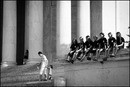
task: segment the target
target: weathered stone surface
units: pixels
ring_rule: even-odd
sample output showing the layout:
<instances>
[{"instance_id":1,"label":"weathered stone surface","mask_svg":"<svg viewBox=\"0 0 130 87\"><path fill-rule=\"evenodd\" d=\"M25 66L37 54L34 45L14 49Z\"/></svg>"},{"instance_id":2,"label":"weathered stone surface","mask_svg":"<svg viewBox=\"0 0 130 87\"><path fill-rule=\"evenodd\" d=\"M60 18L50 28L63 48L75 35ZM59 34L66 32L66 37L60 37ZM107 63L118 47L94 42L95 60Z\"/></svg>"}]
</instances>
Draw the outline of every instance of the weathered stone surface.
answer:
<instances>
[{"instance_id":1,"label":"weathered stone surface","mask_svg":"<svg viewBox=\"0 0 130 87\"><path fill-rule=\"evenodd\" d=\"M67 86L105 86L114 86L112 85L119 86L128 86L129 80L129 49L123 49L118 53L116 57L108 58L109 59L102 64L101 65L100 61L87 61L86 59L82 62L77 61L72 64L68 63L64 61L60 62L56 62L52 63L53 67L54 67L53 72L53 77L54 79L60 76L63 76L66 80ZM1 86L11 86L18 85L16 86L23 84L24 86L29 82L31 86L32 84L30 83L37 83L42 85L40 81L40 83L38 83L39 77L39 69L36 67L40 65L39 64L36 64L32 65L27 65L4 68L1 68Z\"/></svg>"}]
</instances>

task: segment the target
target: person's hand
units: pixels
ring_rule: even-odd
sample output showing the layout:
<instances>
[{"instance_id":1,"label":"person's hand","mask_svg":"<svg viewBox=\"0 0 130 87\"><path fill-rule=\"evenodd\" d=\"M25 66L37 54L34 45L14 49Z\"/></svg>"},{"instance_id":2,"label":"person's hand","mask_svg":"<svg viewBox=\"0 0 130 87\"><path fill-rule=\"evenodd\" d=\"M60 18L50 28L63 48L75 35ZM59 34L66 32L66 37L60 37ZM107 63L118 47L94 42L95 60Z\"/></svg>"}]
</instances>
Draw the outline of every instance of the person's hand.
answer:
<instances>
[{"instance_id":1,"label":"person's hand","mask_svg":"<svg viewBox=\"0 0 130 87\"><path fill-rule=\"evenodd\" d=\"M117 48L120 46L116 45L116 49Z\"/></svg>"},{"instance_id":2,"label":"person's hand","mask_svg":"<svg viewBox=\"0 0 130 87\"><path fill-rule=\"evenodd\" d=\"M93 48L93 50L96 50L96 48Z\"/></svg>"},{"instance_id":3,"label":"person's hand","mask_svg":"<svg viewBox=\"0 0 130 87\"><path fill-rule=\"evenodd\" d=\"M110 47L106 48L106 50L110 49L108 48Z\"/></svg>"},{"instance_id":4,"label":"person's hand","mask_svg":"<svg viewBox=\"0 0 130 87\"><path fill-rule=\"evenodd\" d=\"M71 54L73 51L70 51Z\"/></svg>"}]
</instances>

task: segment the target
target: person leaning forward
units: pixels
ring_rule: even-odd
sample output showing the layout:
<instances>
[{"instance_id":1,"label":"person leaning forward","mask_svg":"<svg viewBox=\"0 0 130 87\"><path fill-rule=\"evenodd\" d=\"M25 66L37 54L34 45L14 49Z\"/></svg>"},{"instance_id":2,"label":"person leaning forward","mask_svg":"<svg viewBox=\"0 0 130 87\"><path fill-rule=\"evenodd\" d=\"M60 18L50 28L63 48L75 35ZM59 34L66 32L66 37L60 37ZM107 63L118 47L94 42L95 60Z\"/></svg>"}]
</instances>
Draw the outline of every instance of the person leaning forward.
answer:
<instances>
[{"instance_id":1,"label":"person leaning forward","mask_svg":"<svg viewBox=\"0 0 130 87\"><path fill-rule=\"evenodd\" d=\"M45 79L44 79L46 82L47 78L47 73L48 61L47 57L40 51L39 50L38 54L41 58L41 66L40 71L39 80L42 81L42 76L44 72L44 74Z\"/></svg>"}]
</instances>

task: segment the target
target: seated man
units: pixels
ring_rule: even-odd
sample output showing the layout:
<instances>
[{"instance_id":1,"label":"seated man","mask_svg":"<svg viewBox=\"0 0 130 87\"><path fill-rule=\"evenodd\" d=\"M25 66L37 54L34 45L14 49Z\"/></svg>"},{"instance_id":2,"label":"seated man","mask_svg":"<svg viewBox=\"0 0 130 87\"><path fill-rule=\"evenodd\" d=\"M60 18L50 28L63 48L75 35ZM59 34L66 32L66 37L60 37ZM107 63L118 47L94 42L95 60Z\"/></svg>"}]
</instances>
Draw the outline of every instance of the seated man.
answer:
<instances>
[{"instance_id":1,"label":"seated man","mask_svg":"<svg viewBox=\"0 0 130 87\"><path fill-rule=\"evenodd\" d=\"M92 41L89 36L86 36L85 47L85 54L83 58L82 56L81 62L87 55L87 60L91 60L91 52L90 52L92 49Z\"/></svg>"},{"instance_id":2,"label":"seated man","mask_svg":"<svg viewBox=\"0 0 130 87\"><path fill-rule=\"evenodd\" d=\"M75 38L74 40L73 38L72 43L70 47L70 52L68 53L66 61L71 62L72 60L73 55L75 52L77 48L78 44L77 40Z\"/></svg>"},{"instance_id":3,"label":"seated man","mask_svg":"<svg viewBox=\"0 0 130 87\"><path fill-rule=\"evenodd\" d=\"M99 36L100 34L100 39L98 40L99 46L99 48L96 53L96 57L99 58L100 58L100 54L101 52L105 52L105 58L106 56L106 52L107 44L107 40L104 36L104 33L100 33Z\"/></svg>"},{"instance_id":4,"label":"seated man","mask_svg":"<svg viewBox=\"0 0 130 87\"><path fill-rule=\"evenodd\" d=\"M111 32L109 32L108 35L109 39L108 37L108 45L107 52L108 50L107 55L107 57L110 57L110 51L112 51L111 57L112 56L116 55L114 54L115 52L114 53L115 49L115 41L116 41L114 37L113 37Z\"/></svg>"},{"instance_id":5,"label":"seated man","mask_svg":"<svg viewBox=\"0 0 130 87\"><path fill-rule=\"evenodd\" d=\"M125 41L123 37L122 37L120 32L117 32L116 35L116 47L115 56L119 50L125 47L124 46Z\"/></svg>"},{"instance_id":6,"label":"seated man","mask_svg":"<svg viewBox=\"0 0 130 87\"><path fill-rule=\"evenodd\" d=\"M96 55L96 53L99 48L98 37L97 36L93 36L92 49L90 52L91 52L92 56L95 55ZM96 61L96 59L92 57L93 60Z\"/></svg>"}]
</instances>

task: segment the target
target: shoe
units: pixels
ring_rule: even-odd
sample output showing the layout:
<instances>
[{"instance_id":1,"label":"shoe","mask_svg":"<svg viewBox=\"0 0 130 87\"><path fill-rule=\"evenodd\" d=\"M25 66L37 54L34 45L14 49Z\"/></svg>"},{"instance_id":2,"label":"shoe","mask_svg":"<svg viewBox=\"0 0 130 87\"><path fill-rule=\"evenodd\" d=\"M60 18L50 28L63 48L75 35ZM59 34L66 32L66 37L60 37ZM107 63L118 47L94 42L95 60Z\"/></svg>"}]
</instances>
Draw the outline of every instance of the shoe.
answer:
<instances>
[{"instance_id":1,"label":"shoe","mask_svg":"<svg viewBox=\"0 0 130 87\"><path fill-rule=\"evenodd\" d=\"M49 80L52 80L52 77L49 77Z\"/></svg>"},{"instance_id":2,"label":"shoe","mask_svg":"<svg viewBox=\"0 0 130 87\"><path fill-rule=\"evenodd\" d=\"M43 81L47 81L47 78L46 78L44 79L43 80Z\"/></svg>"},{"instance_id":3,"label":"shoe","mask_svg":"<svg viewBox=\"0 0 130 87\"><path fill-rule=\"evenodd\" d=\"M69 61L73 64L74 62L74 60Z\"/></svg>"},{"instance_id":4,"label":"shoe","mask_svg":"<svg viewBox=\"0 0 130 87\"><path fill-rule=\"evenodd\" d=\"M113 54L111 54L111 57L115 57L115 55Z\"/></svg>"},{"instance_id":5,"label":"shoe","mask_svg":"<svg viewBox=\"0 0 130 87\"><path fill-rule=\"evenodd\" d=\"M104 60L100 61L101 64L105 63L102 61Z\"/></svg>"},{"instance_id":6,"label":"shoe","mask_svg":"<svg viewBox=\"0 0 130 87\"><path fill-rule=\"evenodd\" d=\"M42 79L39 79L39 81L42 81Z\"/></svg>"},{"instance_id":7,"label":"shoe","mask_svg":"<svg viewBox=\"0 0 130 87\"><path fill-rule=\"evenodd\" d=\"M69 62L71 61L67 60L65 61Z\"/></svg>"},{"instance_id":8,"label":"shoe","mask_svg":"<svg viewBox=\"0 0 130 87\"><path fill-rule=\"evenodd\" d=\"M87 57L87 60L91 60L91 57Z\"/></svg>"},{"instance_id":9,"label":"shoe","mask_svg":"<svg viewBox=\"0 0 130 87\"><path fill-rule=\"evenodd\" d=\"M97 61L96 57L95 59L94 57L93 61Z\"/></svg>"},{"instance_id":10,"label":"shoe","mask_svg":"<svg viewBox=\"0 0 130 87\"><path fill-rule=\"evenodd\" d=\"M103 57L103 61L107 61L107 58L109 57L105 57L104 59Z\"/></svg>"}]
</instances>

